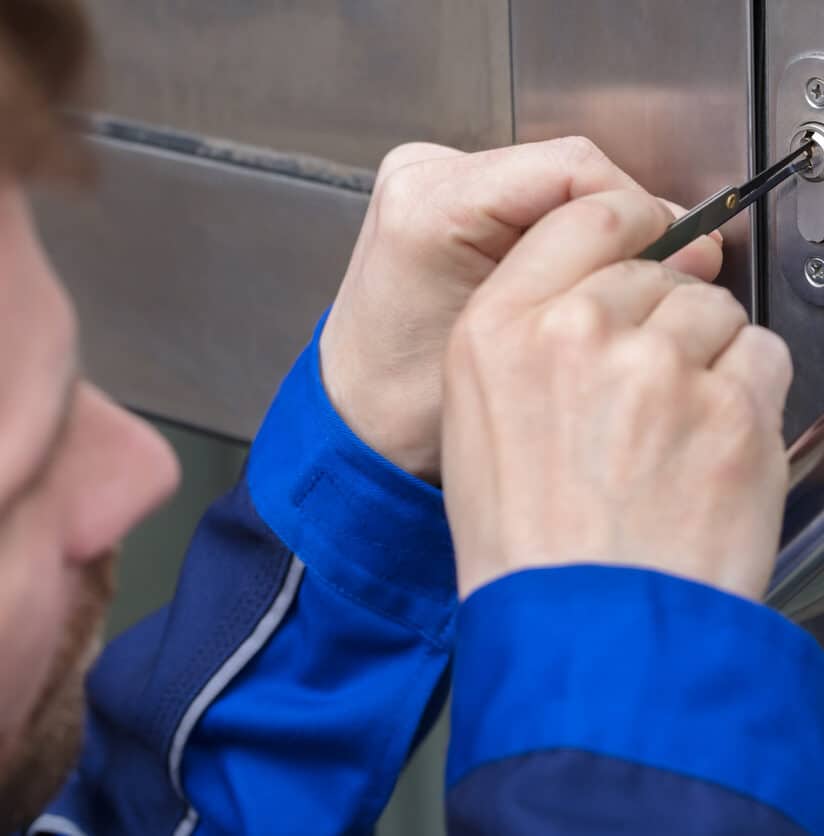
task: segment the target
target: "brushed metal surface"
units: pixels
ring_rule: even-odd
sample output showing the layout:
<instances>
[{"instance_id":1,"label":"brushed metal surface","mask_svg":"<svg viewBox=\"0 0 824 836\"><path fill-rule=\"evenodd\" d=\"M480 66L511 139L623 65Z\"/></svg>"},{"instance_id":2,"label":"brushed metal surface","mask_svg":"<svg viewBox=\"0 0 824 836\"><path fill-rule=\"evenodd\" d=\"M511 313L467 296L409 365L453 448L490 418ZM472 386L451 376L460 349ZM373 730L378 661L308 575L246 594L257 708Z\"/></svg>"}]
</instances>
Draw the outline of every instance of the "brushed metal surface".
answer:
<instances>
[{"instance_id":1,"label":"brushed metal surface","mask_svg":"<svg viewBox=\"0 0 824 836\"><path fill-rule=\"evenodd\" d=\"M89 0L105 56L106 86L105 109L114 114L149 123L286 151L299 151L351 164L374 167L389 148L408 140L436 141L470 150L512 142L508 0L285 0L281 2L206 0Z\"/></svg>"},{"instance_id":2,"label":"brushed metal surface","mask_svg":"<svg viewBox=\"0 0 824 836\"><path fill-rule=\"evenodd\" d=\"M767 251L767 323L788 342L793 356L795 375L788 402L785 425L788 438L795 438L824 411L824 308L802 297L805 260L812 255L823 255L824 246L806 242L797 229L797 185L789 182L768 202L769 212ZM768 152L773 157L789 146L794 128L805 120L821 121L821 111L810 106L806 96L807 73L811 68L824 66L824 7L819 0L771 0L766 5L766 25L765 111ZM804 184L805 188L816 187L824 189L824 184Z\"/></svg>"},{"instance_id":3,"label":"brushed metal surface","mask_svg":"<svg viewBox=\"0 0 824 836\"><path fill-rule=\"evenodd\" d=\"M585 134L648 189L690 207L727 185L741 184L750 174L751 0L697 0L673 3L659 0L577 0L512 0L514 108L517 140L524 141L574 134ZM747 305L751 307L753 270L752 223L746 214L724 227L726 260L721 280Z\"/></svg>"},{"instance_id":4,"label":"brushed metal surface","mask_svg":"<svg viewBox=\"0 0 824 836\"><path fill-rule=\"evenodd\" d=\"M369 198L364 194L279 175L268 175L176 154L153 151L106 140L96 140L102 167L98 189L86 196L39 195L33 200L48 249L74 297L80 314L86 366L92 378L117 399L140 410L240 439L251 439L282 376L309 337L319 315L332 300L346 265Z\"/></svg>"}]
</instances>

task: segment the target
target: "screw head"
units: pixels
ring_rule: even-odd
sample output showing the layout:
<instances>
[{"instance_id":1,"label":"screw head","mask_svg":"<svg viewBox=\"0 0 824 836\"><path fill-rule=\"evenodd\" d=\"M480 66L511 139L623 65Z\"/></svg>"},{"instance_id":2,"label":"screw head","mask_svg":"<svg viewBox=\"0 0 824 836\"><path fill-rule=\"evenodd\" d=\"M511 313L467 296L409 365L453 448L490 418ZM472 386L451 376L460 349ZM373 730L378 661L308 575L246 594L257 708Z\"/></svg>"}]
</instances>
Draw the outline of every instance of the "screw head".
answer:
<instances>
[{"instance_id":1,"label":"screw head","mask_svg":"<svg viewBox=\"0 0 824 836\"><path fill-rule=\"evenodd\" d=\"M819 109L824 108L824 80L820 77L813 77L808 80L806 84L806 98L810 105Z\"/></svg>"},{"instance_id":2,"label":"screw head","mask_svg":"<svg viewBox=\"0 0 824 836\"><path fill-rule=\"evenodd\" d=\"M819 257L812 257L807 259L804 269L806 278L809 284L817 288L824 288L824 259Z\"/></svg>"}]
</instances>

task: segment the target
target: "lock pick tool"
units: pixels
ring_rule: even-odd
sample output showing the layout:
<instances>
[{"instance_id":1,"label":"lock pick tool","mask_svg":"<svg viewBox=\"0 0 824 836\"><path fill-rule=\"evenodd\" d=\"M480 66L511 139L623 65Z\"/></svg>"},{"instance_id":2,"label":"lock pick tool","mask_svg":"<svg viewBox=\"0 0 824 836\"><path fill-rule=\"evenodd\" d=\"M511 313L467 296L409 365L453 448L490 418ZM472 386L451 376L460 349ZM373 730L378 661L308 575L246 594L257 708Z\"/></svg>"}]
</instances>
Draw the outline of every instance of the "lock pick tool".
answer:
<instances>
[{"instance_id":1,"label":"lock pick tool","mask_svg":"<svg viewBox=\"0 0 824 836\"><path fill-rule=\"evenodd\" d=\"M812 168L814 141L808 140L784 158L740 187L729 186L708 198L671 224L660 238L640 254L639 259L663 261L702 235L710 233L734 217L794 174Z\"/></svg>"}]
</instances>

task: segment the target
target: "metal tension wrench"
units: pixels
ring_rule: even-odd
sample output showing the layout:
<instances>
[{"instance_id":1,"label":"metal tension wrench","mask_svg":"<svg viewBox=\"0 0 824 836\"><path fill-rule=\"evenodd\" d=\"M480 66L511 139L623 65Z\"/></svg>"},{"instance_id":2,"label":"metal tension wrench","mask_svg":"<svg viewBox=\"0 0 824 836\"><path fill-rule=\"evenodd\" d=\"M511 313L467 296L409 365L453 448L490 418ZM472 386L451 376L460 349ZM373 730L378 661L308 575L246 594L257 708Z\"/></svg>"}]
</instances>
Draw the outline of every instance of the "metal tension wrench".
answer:
<instances>
[{"instance_id":1,"label":"metal tension wrench","mask_svg":"<svg viewBox=\"0 0 824 836\"><path fill-rule=\"evenodd\" d=\"M809 133L800 146L780 161L740 187L727 187L707 199L670 225L663 236L641 253L639 258L656 261L663 261L699 237L710 233L734 217L794 174L811 169L814 165L814 152L823 150Z\"/></svg>"}]
</instances>

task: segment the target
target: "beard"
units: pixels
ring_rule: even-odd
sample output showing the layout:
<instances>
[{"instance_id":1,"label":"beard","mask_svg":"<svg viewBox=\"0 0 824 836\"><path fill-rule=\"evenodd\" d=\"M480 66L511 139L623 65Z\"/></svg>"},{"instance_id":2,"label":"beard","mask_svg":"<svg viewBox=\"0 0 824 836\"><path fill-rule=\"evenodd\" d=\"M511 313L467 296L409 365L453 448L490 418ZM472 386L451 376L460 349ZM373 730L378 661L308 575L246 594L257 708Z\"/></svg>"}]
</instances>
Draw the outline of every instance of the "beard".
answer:
<instances>
[{"instance_id":1,"label":"beard","mask_svg":"<svg viewBox=\"0 0 824 836\"><path fill-rule=\"evenodd\" d=\"M19 737L19 742L7 762L3 764L0 776L0 832L13 832L23 827L40 814L59 790L77 759L82 743L85 706L85 677L100 648L100 637L106 612L114 590L113 573L115 558L113 553L84 566L78 597L74 602L45 685Z\"/></svg>"}]
</instances>

